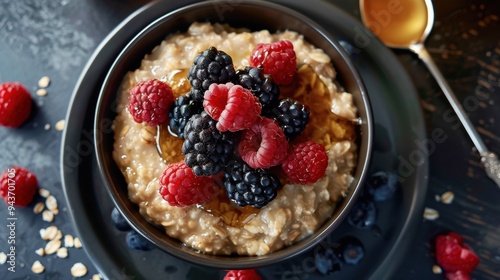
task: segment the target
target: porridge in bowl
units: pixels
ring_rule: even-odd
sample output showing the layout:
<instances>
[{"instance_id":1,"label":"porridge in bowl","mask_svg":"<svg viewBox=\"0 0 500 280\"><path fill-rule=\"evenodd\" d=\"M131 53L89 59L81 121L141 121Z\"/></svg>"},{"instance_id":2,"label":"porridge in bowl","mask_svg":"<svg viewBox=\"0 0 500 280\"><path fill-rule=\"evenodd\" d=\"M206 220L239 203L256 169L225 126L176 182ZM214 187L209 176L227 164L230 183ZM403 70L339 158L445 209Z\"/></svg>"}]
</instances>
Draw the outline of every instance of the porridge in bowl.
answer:
<instances>
[{"instance_id":1,"label":"porridge in bowl","mask_svg":"<svg viewBox=\"0 0 500 280\"><path fill-rule=\"evenodd\" d=\"M309 43L298 33L291 31L272 33L265 30L252 32L223 25L195 22L185 32L169 36L144 57L139 68L124 77L118 94L117 115L113 122L114 138L113 158L126 180L130 200L139 206L140 213L150 222L164 228L167 235L200 252L219 255L264 255L290 245L310 235L332 215L338 201L346 194L351 184L357 159L357 111L351 94L343 91L336 83L336 73L328 56L322 51ZM163 95L149 94L149 103L154 103L155 108L141 111L142 94L153 92L159 88ZM293 63L280 59L290 57Z\"/></svg>"}]
</instances>

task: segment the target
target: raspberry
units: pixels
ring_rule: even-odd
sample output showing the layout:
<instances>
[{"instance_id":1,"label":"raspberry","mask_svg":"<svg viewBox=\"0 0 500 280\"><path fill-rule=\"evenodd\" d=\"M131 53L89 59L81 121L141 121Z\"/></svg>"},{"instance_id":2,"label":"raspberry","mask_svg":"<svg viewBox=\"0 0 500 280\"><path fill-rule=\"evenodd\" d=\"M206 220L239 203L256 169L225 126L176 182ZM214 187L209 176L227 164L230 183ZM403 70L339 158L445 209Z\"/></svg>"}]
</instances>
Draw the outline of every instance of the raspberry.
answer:
<instances>
[{"instance_id":1,"label":"raspberry","mask_svg":"<svg viewBox=\"0 0 500 280\"><path fill-rule=\"evenodd\" d=\"M310 112L306 107L306 106L299 102L288 98L281 100L276 108L270 112L271 118L275 119L283 130L288 140L292 140L298 136L305 128L309 120Z\"/></svg>"},{"instance_id":2,"label":"raspberry","mask_svg":"<svg viewBox=\"0 0 500 280\"><path fill-rule=\"evenodd\" d=\"M202 113L194 115L190 118L184 129L185 140L182 146L182 152L185 156L184 160L187 166L191 167L196 175L201 176L209 176L220 172L231 156L234 152L238 135L232 132L220 132L216 127L216 121L211 118L204 110Z\"/></svg>"},{"instance_id":3,"label":"raspberry","mask_svg":"<svg viewBox=\"0 0 500 280\"><path fill-rule=\"evenodd\" d=\"M191 85L191 89L193 100L198 101L203 101L204 94L212 83L223 84L234 81L235 71L231 57L223 51L218 51L215 47L211 47L195 56L194 63L188 73L188 79Z\"/></svg>"},{"instance_id":4,"label":"raspberry","mask_svg":"<svg viewBox=\"0 0 500 280\"><path fill-rule=\"evenodd\" d=\"M279 164L286 157L288 148L288 143L282 129L278 125L275 121L267 118L260 117L249 129L243 131L240 142L238 147L238 151L242 159L252 168L268 168Z\"/></svg>"},{"instance_id":5,"label":"raspberry","mask_svg":"<svg viewBox=\"0 0 500 280\"><path fill-rule=\"evenodd\" d=\"M179 162L177 163L169 164L160 177L160 188L159 192L163 199L167 201L172 206L177 206L181 207L196 204L201 204L206 202L217 194L217 188L214 180L210 177L196 176L191 168L190 168L183 162Z\"/></svg>"},{"instance_id":6,"label":"raspberry","mask_svg":"<svg viewBox=\"0 0 500 280\"><path fill-rule=\"evenodd\" d=\"M3 197L5 202L10 205L12 204L16 206L24 207L28 205L33 199L38 188L38 181L36 175L32 173L28 170L24 168L16 166L13 166L2 173L0 177L0 196Z\"/></svg>"},{"instance_id":7,"label":"raspberry","mask_svg":"<svg viewBox=\"0 0 500 280\"><path fill-rule=\"evenodd\" d=\"M470 275L468 273L459 270L459 271L450 272L446 272L445 274L445 278L448 280L470 280L472 279Z\"/></svg>"},{"instance_id":8,"label":"raspberry","mask_svg":"<svg viewBox=\"0 0 500 280\"><path fill-rule=\"evenodd\" d=\"M266 205L277 196L277 191L281 188L281 184L277 176L269 173L262 169L253 169L240 159L229 161L226 167L222 182L228 194L228 197L240 206L252 205L256 208L261 208Z\"/></svg>"},{"instance_id":9,"label":"raspberry","mask_svg":"<svg viewBox=\"0 0 500 280\"><path fill-rule=\"evenodd\" d=\"M270 74L275 82L279 85L288 85L292 83L296 70L297 65L296 56L291 42L287 40L280 40L279 42L267 44L258 44L253 51L251 57L250 62L252 67L262 67L265 74Z\"/></svg>"},{"instance_id":10,"label":"raspberry","mask_svg":"<svg viewBox=\"0 0 500 280\"><path fill-rule=\"evenodd\" d=\"M466 245L463 242L462 236L453 232L446 234L437 236L435 240L436 250L436 255L437 263L447 272L452 272L461 271L467 274L473 271L480 261L478 256Z\"/></svg>"},{"instance_id":11,"label":"raspberry","mask_svg":"<svg viewBox=\"0 0 500 280\"><path fill-rule=\"evenodd\" d=\"M205 93L203 105L207 113L214 119L218 121L216 126L219 131L229 131L233 132L245 129L249 127L254 123L261 112L261 106L257 98L248 90L238 85L233 85L231 82L224 85L212 84Z\"/></svg>"},{"instance_id":12,"label":"raspberry","mask_svg":"<svg viewBox=\"0 0 500 280\"><path fill-rule=\"evenodd\" d=\"M262 68L250 67L248 66L243 69L237 70L236 73L236 79L239 84L245 88L249 89L259 100L262 106L262 111L266 112L271 110L277 106L280 92L279 86L277 85L269 74L264 74Z\"/></svg>"},{"instance_id":13,"label":"raspberry","mask_svg":"<svg viewBox=\"0 0 500 280\"><path fill-rule=\"evenodd\" d=\"M179 96L174 102L170 110L169 115L169 129L170 133L180 138L184 138L184 128L190 117L203 111L203 106L201 102L195 102L192 98L190 94L186 94L188 95Z\"/></svg>"},{"instance_id":14,"label":"raspberry","mask_svg":"<svg viewBox=\"0 0 500 280\"><path fill-rule=\"evenodd\" d=\"M30 115L32 106L32 100L29 92L21 83L17 82L8 82L0 84L0 125L7 127L16 128L20 126L27 120Z\"/></svg>"},{"instance_id":15,"label":"raspberry","mask_svg":"<svg viewBox=\"0 0 500 280\"><path fill-rule=\"evenodd\" d=\"M228 271L223 280L262 280L262 278L257 272L255 269L249 269L245 270L232 270Z\"/></svg>"},{"instance_id":16,"label":"raspberry","mask_svg":"<svg viewBox=\"0 0 500 280\"><path fill-rule=\"evenodd\" d=\"M312 141L308 141L299 144L292 148L287 157L283 160L282 167L283 171L292 182L302 184L310 184L314 183L322 177L324 176L328 163L328 158L324 147L321 145Z\"/></svg>"},{"instance_id":17,"label":"raspberry","mask_svg":"<svg viewBox=\"0 0 500 280\"><path fill-rule=\"evenodd\" d=\"M169 85L156 79L145 81L139 83L130 90L129 103L127 107L135 122L140 123L144 122L151 126L155 126L160 124L167 120L169 110L175 100L172 91Z\"/></svg>"}]
</instances>

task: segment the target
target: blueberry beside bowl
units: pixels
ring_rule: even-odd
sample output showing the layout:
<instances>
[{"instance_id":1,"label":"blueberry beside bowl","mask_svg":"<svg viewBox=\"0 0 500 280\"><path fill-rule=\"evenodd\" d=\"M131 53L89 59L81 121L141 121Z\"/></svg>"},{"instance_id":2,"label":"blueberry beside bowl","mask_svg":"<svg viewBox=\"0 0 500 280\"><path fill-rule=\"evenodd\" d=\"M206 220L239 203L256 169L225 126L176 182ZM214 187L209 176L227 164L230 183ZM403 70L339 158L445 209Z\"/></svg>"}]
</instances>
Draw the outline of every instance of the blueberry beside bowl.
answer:
<instances>
[{"instance_id":1,"label":"blueberry beside bowl","mask_svg":"<svg viewBox=\"0 0 500 280\"><path fill-rule=\"evenodd\" d=\"M348 56L334 37L311 20L289 8L263 1L243 0L221 10L221 1L206 1L187 6L171 12L157 19L151 19L151 23L133 38L116 59L104 80L97 105L94 123L97 160L105 186L115 205L135 230L165 252L195 264L224 269L235 269L254 268L269 265L293 257L310 249L340 225L357 199L364 181L371 156L372 136L372 118L368 97L362 81ZM102 127L104 120L113 120L116 115L113 107L121 81L127 72L136 69L143 58L169 34L186 31L189 25L195 21L217 23L226 23L234 27L243 27L253 31L266 29L272 32L287 30L292 30L304 35L305 40L322 49L330 56L334 67L338 73L337 78L346 91L352 93L361 121L359 128L357 165L353 174L354 178L346 197L339 202L332 216L310 236L290 246L262 256L228 256L204 254L186 247L177 240L167 236L163 229L148 222L138 211L138 207L129 200L126 183L112 156L114 135Z\"/></svg>"}]
</instances>

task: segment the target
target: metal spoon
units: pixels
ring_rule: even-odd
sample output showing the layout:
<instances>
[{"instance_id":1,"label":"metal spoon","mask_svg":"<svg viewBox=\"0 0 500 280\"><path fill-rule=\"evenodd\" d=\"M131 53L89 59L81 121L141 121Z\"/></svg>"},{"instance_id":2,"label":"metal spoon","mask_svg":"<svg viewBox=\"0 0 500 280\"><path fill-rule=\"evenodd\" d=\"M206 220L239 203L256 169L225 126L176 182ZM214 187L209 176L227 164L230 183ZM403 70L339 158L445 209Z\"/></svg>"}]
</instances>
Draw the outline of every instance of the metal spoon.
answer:
<instances>
[{"instance_id":1,"label":"metal spoon","mask_svg":"<svg viewBox=\"0 0 500 280\"><path fill-rule=\"evenodd\" d=\"M361 17L364 24L369 29L386 45L391 48L408 49L415 53L426 65L438 83L467 132L479 153L487 175L500 187L500 163L496 154L489 151L455 95L429 54L424 45L426 39L432 28L434 21L434 12L431 0L360 0Z\"/></svg>"}]
</instances>

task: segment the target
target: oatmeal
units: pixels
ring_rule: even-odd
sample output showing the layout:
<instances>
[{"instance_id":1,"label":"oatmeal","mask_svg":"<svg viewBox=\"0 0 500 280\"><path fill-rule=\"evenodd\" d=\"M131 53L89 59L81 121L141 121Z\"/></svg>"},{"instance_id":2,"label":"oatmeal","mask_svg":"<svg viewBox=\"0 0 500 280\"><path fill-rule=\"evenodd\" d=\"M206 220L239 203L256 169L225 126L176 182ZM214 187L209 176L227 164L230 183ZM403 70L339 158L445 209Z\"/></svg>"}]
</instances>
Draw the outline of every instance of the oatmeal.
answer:
<instances>
[{"instance_id":1,"label":"oatmeal","mask_svg":"<svg viewBox=\"0 0 500 280\"><path fill-rule=\"evenodd\" d=\"M249 32L231 29L226 26L203 23L193 23L187 32L170 36L145 57L137 70L128 73L122 82L118 98L118 113L113 125L115 136L113 157L126 179L130 200L139 206L141 214L151 222L163 227L168 235L179 240L187 246L205 253L214 254L264 255L289 245L310 235L331 216L339 199L344 196L353 180L352 173L356 164L355 125L350 121L358 116L351 94L341 91L334 83L336 73L330 62L330 58L321 50L306 42L300 34L289 31L272 34L267 31ZM139 82L154 79L162 80L171 86L176 97L188 92L190 88L186 75L198 53L212 46L231 55L235 70L250 64L249 59L253 50L258 43L271 43L284 38L293 43L298 63L297 82L292 86L282 86L280 95L293 98L313 108L307 127L295 141L312 140L324 146L328 157L328 165L325 175L314 184L304 185L291 183L281 178L284 183L276 198L260 209L254 209L250 206L239 207L219 195L206 204L181 207L170 206L159 193L160 185L159 178L169 163L179 162L184 158L181 153L182 139L173 137L164 126L154 127L136 123L126 109L130 89Z\"/></svg>"}]
</instances>

